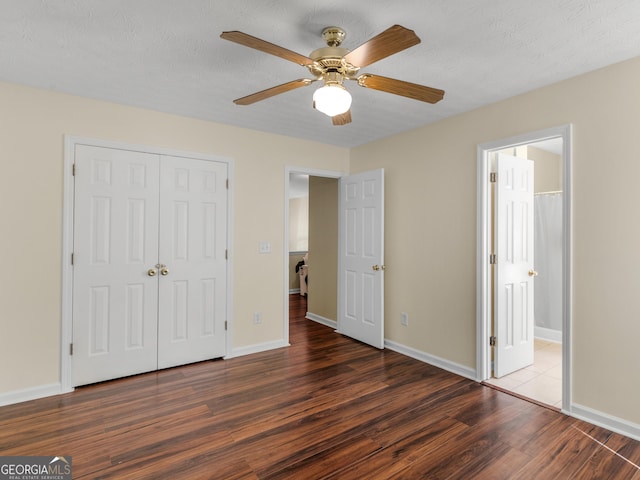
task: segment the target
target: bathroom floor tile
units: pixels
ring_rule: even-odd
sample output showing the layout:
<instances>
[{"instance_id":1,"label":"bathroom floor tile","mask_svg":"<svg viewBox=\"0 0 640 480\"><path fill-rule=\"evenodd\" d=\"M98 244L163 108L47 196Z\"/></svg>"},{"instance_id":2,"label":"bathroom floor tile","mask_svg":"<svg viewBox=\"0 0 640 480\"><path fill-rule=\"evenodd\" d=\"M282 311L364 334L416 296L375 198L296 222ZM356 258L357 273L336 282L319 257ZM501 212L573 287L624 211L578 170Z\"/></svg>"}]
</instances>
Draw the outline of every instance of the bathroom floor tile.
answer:
<instances>
[{"instance_id":1,"label":"bathroom floor tile","mask_svg":"<svg viewBox=\"0 0 640 480\"><path fill-rule=\"evenodd\" d=\"M492 378L485 382L531 399L557 408L562 408L562 344L536 338L534 346L534 364L500 378Z\"/></svg>"}]
</instances>

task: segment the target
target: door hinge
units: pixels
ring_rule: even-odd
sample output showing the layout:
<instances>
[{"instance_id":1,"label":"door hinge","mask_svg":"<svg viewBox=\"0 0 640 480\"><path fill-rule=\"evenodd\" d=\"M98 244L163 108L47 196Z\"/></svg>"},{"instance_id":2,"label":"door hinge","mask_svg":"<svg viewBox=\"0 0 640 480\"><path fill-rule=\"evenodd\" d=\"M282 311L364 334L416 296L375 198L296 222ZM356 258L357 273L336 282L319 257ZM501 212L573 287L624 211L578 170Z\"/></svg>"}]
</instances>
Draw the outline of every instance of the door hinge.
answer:
<instances>
[{"instance_id":1,"label":"door hinge","mask_svg":"<svg viewBox=\"0 0 640 480\"><path fill-rule=\"evenodd\" d=\"M494 265L497 264L497 255L495 254L490 254L489 259L489 261L490 265Z\"/></svg>"},{"instance_id":2,"label":"door hinge","mask_svg":"<svg viewBox=\"0 0 640 480\"><path fill-rule=\"evenodd\" d=\"M229 179L226 179L226 189L229 189Z\"/></svg>"},{"instance_id":3,"label":"door hinge","mask_svg":"<svg viewBox=\"0 0 640 480\"><path fill-rule=\"evenodd\" d=\"M73 343L70 343L69 348L69 355L71 355L72 357L74 349L73 348Z\"/></svg>"},{"instance_id":4,"label":"door hinge","mask_svg":"<svg viewBox=\"0 0 640 480\"><path fill-rule=\"evenodd\" d=\"M71 253L71 265L74 265L74 253Z\"/></svg>"},{"instance_id":5,"label":"door hinge","mask_svg":"<svg viewBox=\"0 0 640 480\"><path fill-rule=\"evenodd\" d=\"M76 174L76 164L74 164L76 163L72 164L72 176L75 176Z\"/></svg>"},{"instance_id":6,"label":"door hinge","mask_svg":"<svg viewBox=\"0 0 640 480\"><path fill-rule=\"evenodd\" d=\"M228 321L225 320L225 331L229 330L228 329Z\"/></svg>"},{"instance_id":7,"label":"door hinge","mask_svg":"<svg viewBox=\"0 0 640 480\"><path fill-rule=\"evenodd\" d=\"M496 183L497 181L497 172L491 172L490 175L490 183Z\"/></svg>"},{"instance_id":8,"label":"door hinge","mask_svg":"<svg viewBox=\"0 0 640 480\"><path fill-rule=\"evenodd\" d=\"M228 249L225 249L225 260L228 260Z\"/></svg>"},{"instance_id":9,"label":"door hinge","mask_svg":"<svg viewBox=\"0 0 640 480\"><path fill-rule=\"evenodd\" d=\"M489 343L491 347L495 347L496 346L497 338L494 336L490 336Z\"/></svg>"}]
</instances>

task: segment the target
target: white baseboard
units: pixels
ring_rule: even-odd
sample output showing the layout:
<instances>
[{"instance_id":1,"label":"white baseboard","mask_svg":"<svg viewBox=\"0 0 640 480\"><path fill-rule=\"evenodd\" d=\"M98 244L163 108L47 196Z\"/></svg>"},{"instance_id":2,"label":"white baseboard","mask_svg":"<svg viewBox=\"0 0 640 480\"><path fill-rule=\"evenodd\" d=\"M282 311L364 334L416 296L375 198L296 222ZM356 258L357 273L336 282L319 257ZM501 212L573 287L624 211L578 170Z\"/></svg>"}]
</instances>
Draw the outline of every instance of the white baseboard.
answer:
<instances>
[{"instance_id":1,"label":"white baseboard","mask_svg":"<svg viewBox=\"0 0 640 480\"><path fill-rule=\"evenodd\" d=\"M3 406L28 401L64 393L60 383L56 383L52 384L44 385L26 389L3 393L0 394L0 406Z\"/></svg>"},{"instance_id":2,"label":"white baseboard","mask_svg":"<svg viewBox=\"0 0 640 480\"><path fill-rule=\"evenodd\" d=\"M296 289L291 289L289 290L289 294L299 294L300 292L300 288L294 288Z\"/></svg>"},{"instance_id":3,"label":"white baseboard","mask_svg":"<svg viewBox=\"0 0 640 480\"><path fill-rule=\"evenodd\" d=\"M308 311L304 317L308 319L332 328L337 329L337 322L334 320L329 319L309 312Z\"/></svg>"},{"instance_id":4,"label":"white baseboard","mask_svg":"<svg viewBox=\"0 0 640 480\"><path fill-rule=\"evenodd\" d=\"M563 411L567 415L571 416L631 438L640 441L640 425L577 404L571 404L571 412ZM402 354L467 378L476 381L476 370L463 366L394 342L385 339L385 347Z\"/></svg>"},{"instance_id":5,"label":"white baseboard","mask_svg":"<svg viewBox=\"0 0 640 480\"><path fill-rule=\"evenodd\" d=\"M541 339L546 340L557 343L562 343L562 331L560 330L549 329L544 327L540 327L536 326L534 330L534 336Z\"/></svg>"},{"instance_id":6,"label":"white baseboard","mask_svg":"<svg viewBox=\"0 0 640 480\"><path fill-rule=\"evenodd\" d=\"M599 426L628 437L640 441L640 425L629 421L612 416L575 403L571 405L571 412L563 412L569 415L595 425Z\"/></svg>"},{"instance_id":7,"label":"white baseboard","mask_svg":"<svg viewBox=\"0 0 640 480\"><path fill-rule=\"evenodd\" d=\"M385 339L385 347L402 354L453 373L470 379L476 381L476 370L423 352L407 346Z\"/></svg>"},{"instance_id":8,"label":"white baseboard","mask_svg":"<svg viewBox=\"0 0 640 480\"><path fill-rule=\"evenodd\" d=\"M233 348L231 354L225 355L224 359L226 359L253 354L285 347L289 347L291 345L289 343L283 340L276 340L278 341L268 342L241 347Z\"/></svg>"}]
</instances>

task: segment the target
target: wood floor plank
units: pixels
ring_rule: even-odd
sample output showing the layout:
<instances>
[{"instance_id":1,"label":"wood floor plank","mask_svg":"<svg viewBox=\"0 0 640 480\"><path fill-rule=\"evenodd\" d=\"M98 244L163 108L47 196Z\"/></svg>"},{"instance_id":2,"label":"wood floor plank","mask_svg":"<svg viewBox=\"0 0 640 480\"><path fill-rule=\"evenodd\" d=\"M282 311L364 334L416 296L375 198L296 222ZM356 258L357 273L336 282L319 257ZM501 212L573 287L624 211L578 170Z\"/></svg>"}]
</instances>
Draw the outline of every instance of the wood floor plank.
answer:
<instances>
[{"instance_id":1,"label":"wood floor plank","mask_svg":"<svg viewBox=\"0 0 640 480\"><path fill-rule=\"evenodd\" d=\"M335 333L333 329L305 319L306 299L295 294L290 297L290 347L226 360L214 360L78 388L72 393L0 408L0 455L72 455L74 479L214 479L218 480L307 479L369 480L395 478L483 479L520 478L640 479L640 442L550 410L389 350L378 350Z\"/></svg>"},{"instance_id":2,"label":"wood floor plank","mask_svg":"<svg viewBox=\"0 0 640 480\"><path fill-rule=\"evenodd\" d=\"M504 458L510 447L502 442L495 442L489 435L469 442L462 443L458 441L452 440L447 448L435 450L422 457L398 474L395 478L400 479L412 480L418 478L464 479L468 478L473 479L478 478L479 473L486 466L488 459ZM534 477L522 477L526 478L536 478Z\"/></svg>"},{"instance_id":3,"label":"wood floor plank","mask_svg":"<svg viewBox=\"0 0 640 480\"><path fill-rule=\"evenodd\" d=\"M623 478L631 478L640 472L640 447L629 444L626 438L616 434L611 434L607 441L601 444L595 439L591 439L594 444L595 452L581 468L572 473L574 479L606 478L609 472L616 471Z\"/></svg>"},{"instance_id":4,"label":"wood floor plank","mask_svg":"<svg viewBox=\"0 0 640 480\"><path fill-rule=\"evenodd\" d=\"M472 478L475 480L509 480L523 478L527 477L519 477L517 472L525 465L531 461L531 457L524 452L514 448L509 448L493 455L490 459L475 466L475 471ZM539 477L531 477L534 478L541 478Z\"/></svg>"},{"instance_id":5,"label":"wood floor plank","mask_svg":"<svg viewBox=\"0 0 640 480\"><path fill-rule=\"evenodd\" d=\"M366 437L362 436L357 438L351 438L347 441L334 444L314 455L300 458L293 462L285 462L282 466L274 465L270 472L264 473L260 478L269 479L276 478L280 480L297 480L301 479L310 480L327 478L339 474L345 478L341 471L344 469L344 465L349 464L355 459L367 458L381 449L380 445Z\"/></svg>"},{"instance_id":6,"label":"wood floor plank","mask_svg":"<svg viewBox=\"0 0 640 480\"><path fill-rule=\"evenodd\" d=\"M381 479L401 476L403 472L408 470L417 460L426 456L435 449L441 443L446 443L452 438L468 430L467 426L450 418L443 418L438 421L434 422L429 425L414 429L410 434L400 437L395 441L389 443L379 452L367 458L359 459L338 472L335 478L346 479L357 479L361 478L374 479Z\"/></svg>"}]
</instances>

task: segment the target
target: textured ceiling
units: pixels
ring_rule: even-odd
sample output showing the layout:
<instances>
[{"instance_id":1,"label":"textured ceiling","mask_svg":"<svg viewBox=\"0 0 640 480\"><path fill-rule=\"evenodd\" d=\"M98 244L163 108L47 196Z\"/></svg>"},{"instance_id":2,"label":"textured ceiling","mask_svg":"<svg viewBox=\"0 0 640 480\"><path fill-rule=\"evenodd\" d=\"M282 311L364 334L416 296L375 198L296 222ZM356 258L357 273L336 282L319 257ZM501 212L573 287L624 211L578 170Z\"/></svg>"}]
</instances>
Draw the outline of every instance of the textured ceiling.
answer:
<instances>
[{"instance_id":1,"label":"textured ceiling","mask_svg":"<svg viewBox=\"0 0 640 480\"><path fill-rule=\"evenodd\" d=\"M0 80L337 145L350 147L395 134L639 55L640 51L640 0L407 0L394 2L373 0L276 1L269 0L0 0ZM239 30L305 55L325 44L319 34L325 26L337 25L348 31L343 46L351 50L395 23L414 30L423 42L361 70L446 90L445 99L434 105L360 87L354 81L346 84L353 96L353 123L340 127L332 126L330 119L312 108L311 96L317 84L282 94L249 106L236 106L232 100L297 78L310 78L307 70L293 63L218 38L222 31Z\"/></svg>"}]
</instances>

